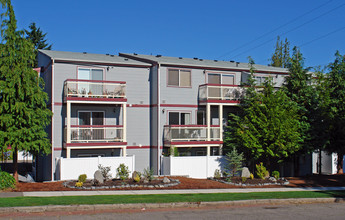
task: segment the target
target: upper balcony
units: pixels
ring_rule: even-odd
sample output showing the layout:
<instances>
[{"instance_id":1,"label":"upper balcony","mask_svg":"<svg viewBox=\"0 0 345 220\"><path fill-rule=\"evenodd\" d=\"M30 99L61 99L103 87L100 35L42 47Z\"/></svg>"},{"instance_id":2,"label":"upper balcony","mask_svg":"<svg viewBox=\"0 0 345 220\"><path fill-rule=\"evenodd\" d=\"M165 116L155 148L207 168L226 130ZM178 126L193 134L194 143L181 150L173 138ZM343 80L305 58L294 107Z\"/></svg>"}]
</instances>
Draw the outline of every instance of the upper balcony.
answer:
<instances>
[{"instance_id":1,"label":"upper balcony","mask_svg":"<svg viewBox=\"0 0 345 220\"><path fill-rule=\"evenodd\" d=\"M165 145L194 144L205 144L211 142L217 143L220 144L222 143L220 136L220 129L219 125L211 125L209 129L210 129L209 138L208 135L208 129L206 125L165 125L164 128L164 139Z\"/></svg>"},{"instance_id":2,"label":"upper balcony","mask_svg":"<svg viewBox=\"0 0 345 220\"><path fill-rule=\"evenodd\" d=\"M200 104L209 103L221 103L238 104L240 99L245 95L245 88L242 87L238 85L215 84L214 84L204 84L199 86L199 100Z\"/></svg>"},{"instance_id":3,"label":"upper balcony","mask_svg":"<svg viewBox=\"0 0 345 220\"><path fill-rule=\"evenodd\" d=\"M107 81L89 80L67 79L64 83L64 97L65 101L69 100L70 101L84 101L89 102L87 101L103 102L101 101L110 102L127 102L126 93L126 82L118 81Z\"/></svg>"},{"instance_id":4,"label":"upper balcony","mask_svg":"<svg viewBox=\"0 0 345 220\"><path fill-rule=\"evenodd\" d=\"M67 127L65 127L64 136L64 140L67 145L74 145L76 146L88 144L95 145L99 144L103 145L107 143L109 145L114 145L121 144L121 142L124 142L124 137L123 135L124 129L122 125L72 125L70 129L70 139L67 138Z\"/></svg>"}]
</instances>

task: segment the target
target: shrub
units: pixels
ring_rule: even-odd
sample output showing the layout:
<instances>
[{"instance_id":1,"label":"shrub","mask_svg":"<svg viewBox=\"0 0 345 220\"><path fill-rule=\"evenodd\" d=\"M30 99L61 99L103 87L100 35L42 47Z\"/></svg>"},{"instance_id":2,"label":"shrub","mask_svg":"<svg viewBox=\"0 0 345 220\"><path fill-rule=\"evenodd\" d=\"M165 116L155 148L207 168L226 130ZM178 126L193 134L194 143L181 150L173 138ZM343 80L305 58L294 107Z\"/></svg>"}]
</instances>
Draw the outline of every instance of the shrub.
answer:
<instances>
[{"instance_id":1,"label":"shrub","mask_svg":"<svg viewBox=\"0 0 345 220\"><path fill-rule=\"evenodd\" d=\"M124 180L128 179L129 175L129 170L127 166L124 165L126 164L121 163L117 169L116 170L117 172L116 177L118 177L122 180Z\"/></svg>"},{"instance_id":2,"label":"shrub","mask_svg":"<svg viewBox=\"0 0 345 220\"><path fill-rule=\"evenodd\" d=\"M256 164L256 169L257 169L256 174L258 177L258 178L262 179L266 179L264 178L269 175L269 173L266 168L263 164L262 161L260 164Z\"/></svg>"},{"instance_id":3,"label":"shrub","mask_svg":"<svg viewBox=\"0 0 345 220\"><path fill-rule=\"evenodd\" d=\"M78 181L79 182L85 183L84 182L86 181L87 177L87 175L85 174L81 174L80 176L79 174Z\"/></svg>"},{"instance_id":4,"label":"shrub","mask_svg":"<svg viewBox=\"0 0 345 220\"><path fill-rule=\"evenodd\" d=\"M78 187L82 187L83 186L83 182L77 181L79 182L76 182L75 186Z\"/></svg>"},{"instance_id":5,"label":"shrub","mask_svg":"<svg viewBox=\"0 0 345 220\"><path fill-rule=\"evenodd\" d=\"M214 173L214 178L217 179L221 178L221 171L218 169L216 169Z\"/></svg>"},{"instance_id":6,"label":"shrub","mask_svg":"<svg viewBox=\"0 0 345 220\"><path fill-rule=\"evenodd\" d=\"M133 179L135 182L140 182L141 178L141 177L140 173L136 173L136 174Z\"/></svg>"},{"instance_id":7,"label":"shrub","mask_svg":"<svg viewBox=\"0 0 345 220\"><path fill-rule=\"evenodd\" d=\"M245 183L247 179L246 177L242 177L242 183Z\"/></svg>"},{"instance_id":8,"label":"shrub","mask_svg":"<svg viewBox=\"0 0 345 220\"><path fill-rule=\"evenodd\" d=\"M272 175L277 181L280 177L280 175L279 171L274 171L273 170Z\"/></svg>"},{"instance_id":9,"label":"shrub","mask_svg":"<svg viewBox=\"0 0 345 220\"><path fill-rule=\"evenodd\" d=\"M254 177L253 173L250 173L250 179L252 179L253 181Z\"/></svg>"},{"instance_id":10,"label":"shrub","mask_svg":"<svg viewBox=\"0 0 345 220\"><path fill-rule=\"evenodd\" d=\"M3 190L9 188L15 188L16 181L15 180L13 176L8 173L4 171L1 171L1 168L0 170L0 190Z\"/></svg>"},{"instance_id":11,"label":"shrub","mask_svg":"<svg viewBox=\"0 0 345 220\"><path fill-rule=\"evenodd\" d=\"M98 168L101 172L104 180L110 179L111 178L110 169L111 169L110 166L106 167L105 167L100 164L99 163Z\"/></svg>"},{"instance_id":12,"label":"shrub","mask_svg":"<svg viewBox=\"0 0 345 220\"><path fill-rule=\"evenodd\" d=\"M153 174L154 173L153 169L147 168L145 170L144 168L144 172L143 175L146 180L151 181L154 179Z\"/></svg>"},{"instance_id":13,"label":"shrub","mask_svg":"<svg viewBox=\"0 0 345 220\"><path fill-rule=\"evenodd\" d=\"M233 177L237 172L242 170L242 163L244 159L243 154L244 153L238 153L238 152L234 146L230 152L226 154L227 168L230 173L231 173Z\"/></svg>"}]
</instances>

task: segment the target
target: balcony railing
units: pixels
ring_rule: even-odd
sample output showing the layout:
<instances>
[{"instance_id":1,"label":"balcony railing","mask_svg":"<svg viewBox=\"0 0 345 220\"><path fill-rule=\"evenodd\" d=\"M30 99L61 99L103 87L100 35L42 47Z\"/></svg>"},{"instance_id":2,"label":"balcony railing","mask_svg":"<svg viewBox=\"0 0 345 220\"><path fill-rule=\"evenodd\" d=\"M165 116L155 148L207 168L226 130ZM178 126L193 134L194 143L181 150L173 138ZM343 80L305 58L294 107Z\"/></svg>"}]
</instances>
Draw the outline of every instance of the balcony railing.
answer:
<instances>
[{"instance_id":1,"label":"balcony railing","mask_svg":"<svg viewBox=\"0 0 345 220\"><path fill-rule=\"evenodd\" d=\"M220 128L221 127L212 125L210 128L210 136L208 139L207 134L207 126L205 125L165 125L164 128L164 141L167 142L189 141L219 141L220 139Z\"/></svg>"},{"instance_id":2,"label":"balcony railing","mask_svg":"<svg viewBox=\"0 0 345 220\"><path fill-rule=\"evenodd\" d=\"M87 80L83 80L67 79L64 84L64 93L65 97L74 97L97 98L126 98L126 82L110 81L105 81Z\"/></svg>"},{"instance_id":3,"label":"balcony railing","mask_svg":"<svg viewBox=\"0 0 345 220\"><path fill-rule=\"evenodd\" d=\"M107 142L123 142L123 126L121 125L83 125L77 126L79 125L72 125L70 129L71 141L71 143L86 143ZM67 128L65 128L65 142L67 142Z\"/></svg>"},{"instance_id":4,"label":"balcony railing","mask_svg":"<svg viewBox=\"0 0 345 220\"><path fill-rule=\"evenodd\" d=\"M245 88L241 87L237 85L233 85L213 84L205 84L199 86L199 99L200 101L213 100L220 100L237 101L241 99L245 94Z\"/></svg>"}]
</instances>

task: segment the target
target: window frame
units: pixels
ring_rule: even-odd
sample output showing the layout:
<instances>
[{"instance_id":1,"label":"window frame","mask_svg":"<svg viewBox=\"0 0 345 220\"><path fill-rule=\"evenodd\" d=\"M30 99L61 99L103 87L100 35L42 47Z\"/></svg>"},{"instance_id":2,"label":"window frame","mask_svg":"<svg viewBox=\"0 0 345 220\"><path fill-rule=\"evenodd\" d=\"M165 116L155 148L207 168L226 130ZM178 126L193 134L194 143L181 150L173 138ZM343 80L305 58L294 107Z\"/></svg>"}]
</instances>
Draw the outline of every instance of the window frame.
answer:
<instances>
[{"instance_id":1,"label":"window frame","mask_svg":"<svg viewBox=\"0 0 345 220\"><path fill-rule=\"evenodd\" d=\"M205 75L205 80L206 84L210 84L209 81L208 76L211 75L220 75L220 79L221 81L220 85L230 85L232 84L223 84L223 76L232 76L233 78L233 83L232 85L236 85L236 72L225 72L211 71L207 71Z\"/></svg>"},{"instance_id":2,"label":"window frame","mask_svg":"<svg viewBox=\"0 0 345 220\"><path fill-rule=\"evenodd\" d=\"M105 81L106 79L105 68L101 67L97 67L83 66L77 66L76 77L77 81L79 78L78 79L79 75L79 70L82 69L86 69L90 70L94 69L98 70L102 70L103 76L103 80L100 81ZM89 81L92 81L92 79L89 79ZM97 80L95 81L99 81L101 80Z\"/></svg>"},{"instance_id":3,"label":"window frame","mask_svg":"<svg viewBox=\"0 0 345 220\"><path fill-rule=\"evenodd\" d=\"M167 87L184 88L192 88L192 70L190 69L174 68L167 68L166 79L166 83ZM181 86L181 80L180 82L181 76L180 78L181 72L182 71L186 71L190 72L190 86ZM177 70L178 72L178 79L179 85L169 85L169 71L172 70Z\"/></svg>"},{"instance_id":4,"label":"window frame","mask_svg":"<svg viewBox=\"0 0 345 220\"><path fill-rule=\"evenodd\" d=\"M189 124L184 124L187 125L191 125L192 123L192 111L182 111L170 110L172 111L167 111L167 123L165 124L170 125L170 113L178 113L179 115L179 124L177 125L181 125L181 115L182 113L191 115L189 117Z\"/></svg>"}]
</instances>

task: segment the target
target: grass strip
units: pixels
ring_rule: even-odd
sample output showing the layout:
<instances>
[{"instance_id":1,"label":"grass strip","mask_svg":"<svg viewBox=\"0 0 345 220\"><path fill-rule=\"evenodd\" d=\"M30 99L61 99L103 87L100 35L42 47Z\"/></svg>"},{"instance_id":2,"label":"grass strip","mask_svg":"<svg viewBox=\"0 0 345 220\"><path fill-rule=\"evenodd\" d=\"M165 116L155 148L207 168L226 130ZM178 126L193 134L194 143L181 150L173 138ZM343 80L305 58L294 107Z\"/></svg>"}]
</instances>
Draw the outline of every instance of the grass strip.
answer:
<instances>
[{"instance_id":1,"label":"grass strip","mask_svg":"<svg viewBox=\"0 0 345 220\"><path fill-rule=\"evenodd\" d=\"M345 191L293 191L291 192L263 192L241 193L221 193L199 194L169 194L147 195L108 195L86 196L73 196L51 197L20 197L0 198L0 207L32 206L57 205L70 205L93 204L117 204L140 203L160 203L183 202L199 202L222 201L248 200L261 199L277 199L300 198L326 198L345 197Z\"/></svg>"}]
</instances>

